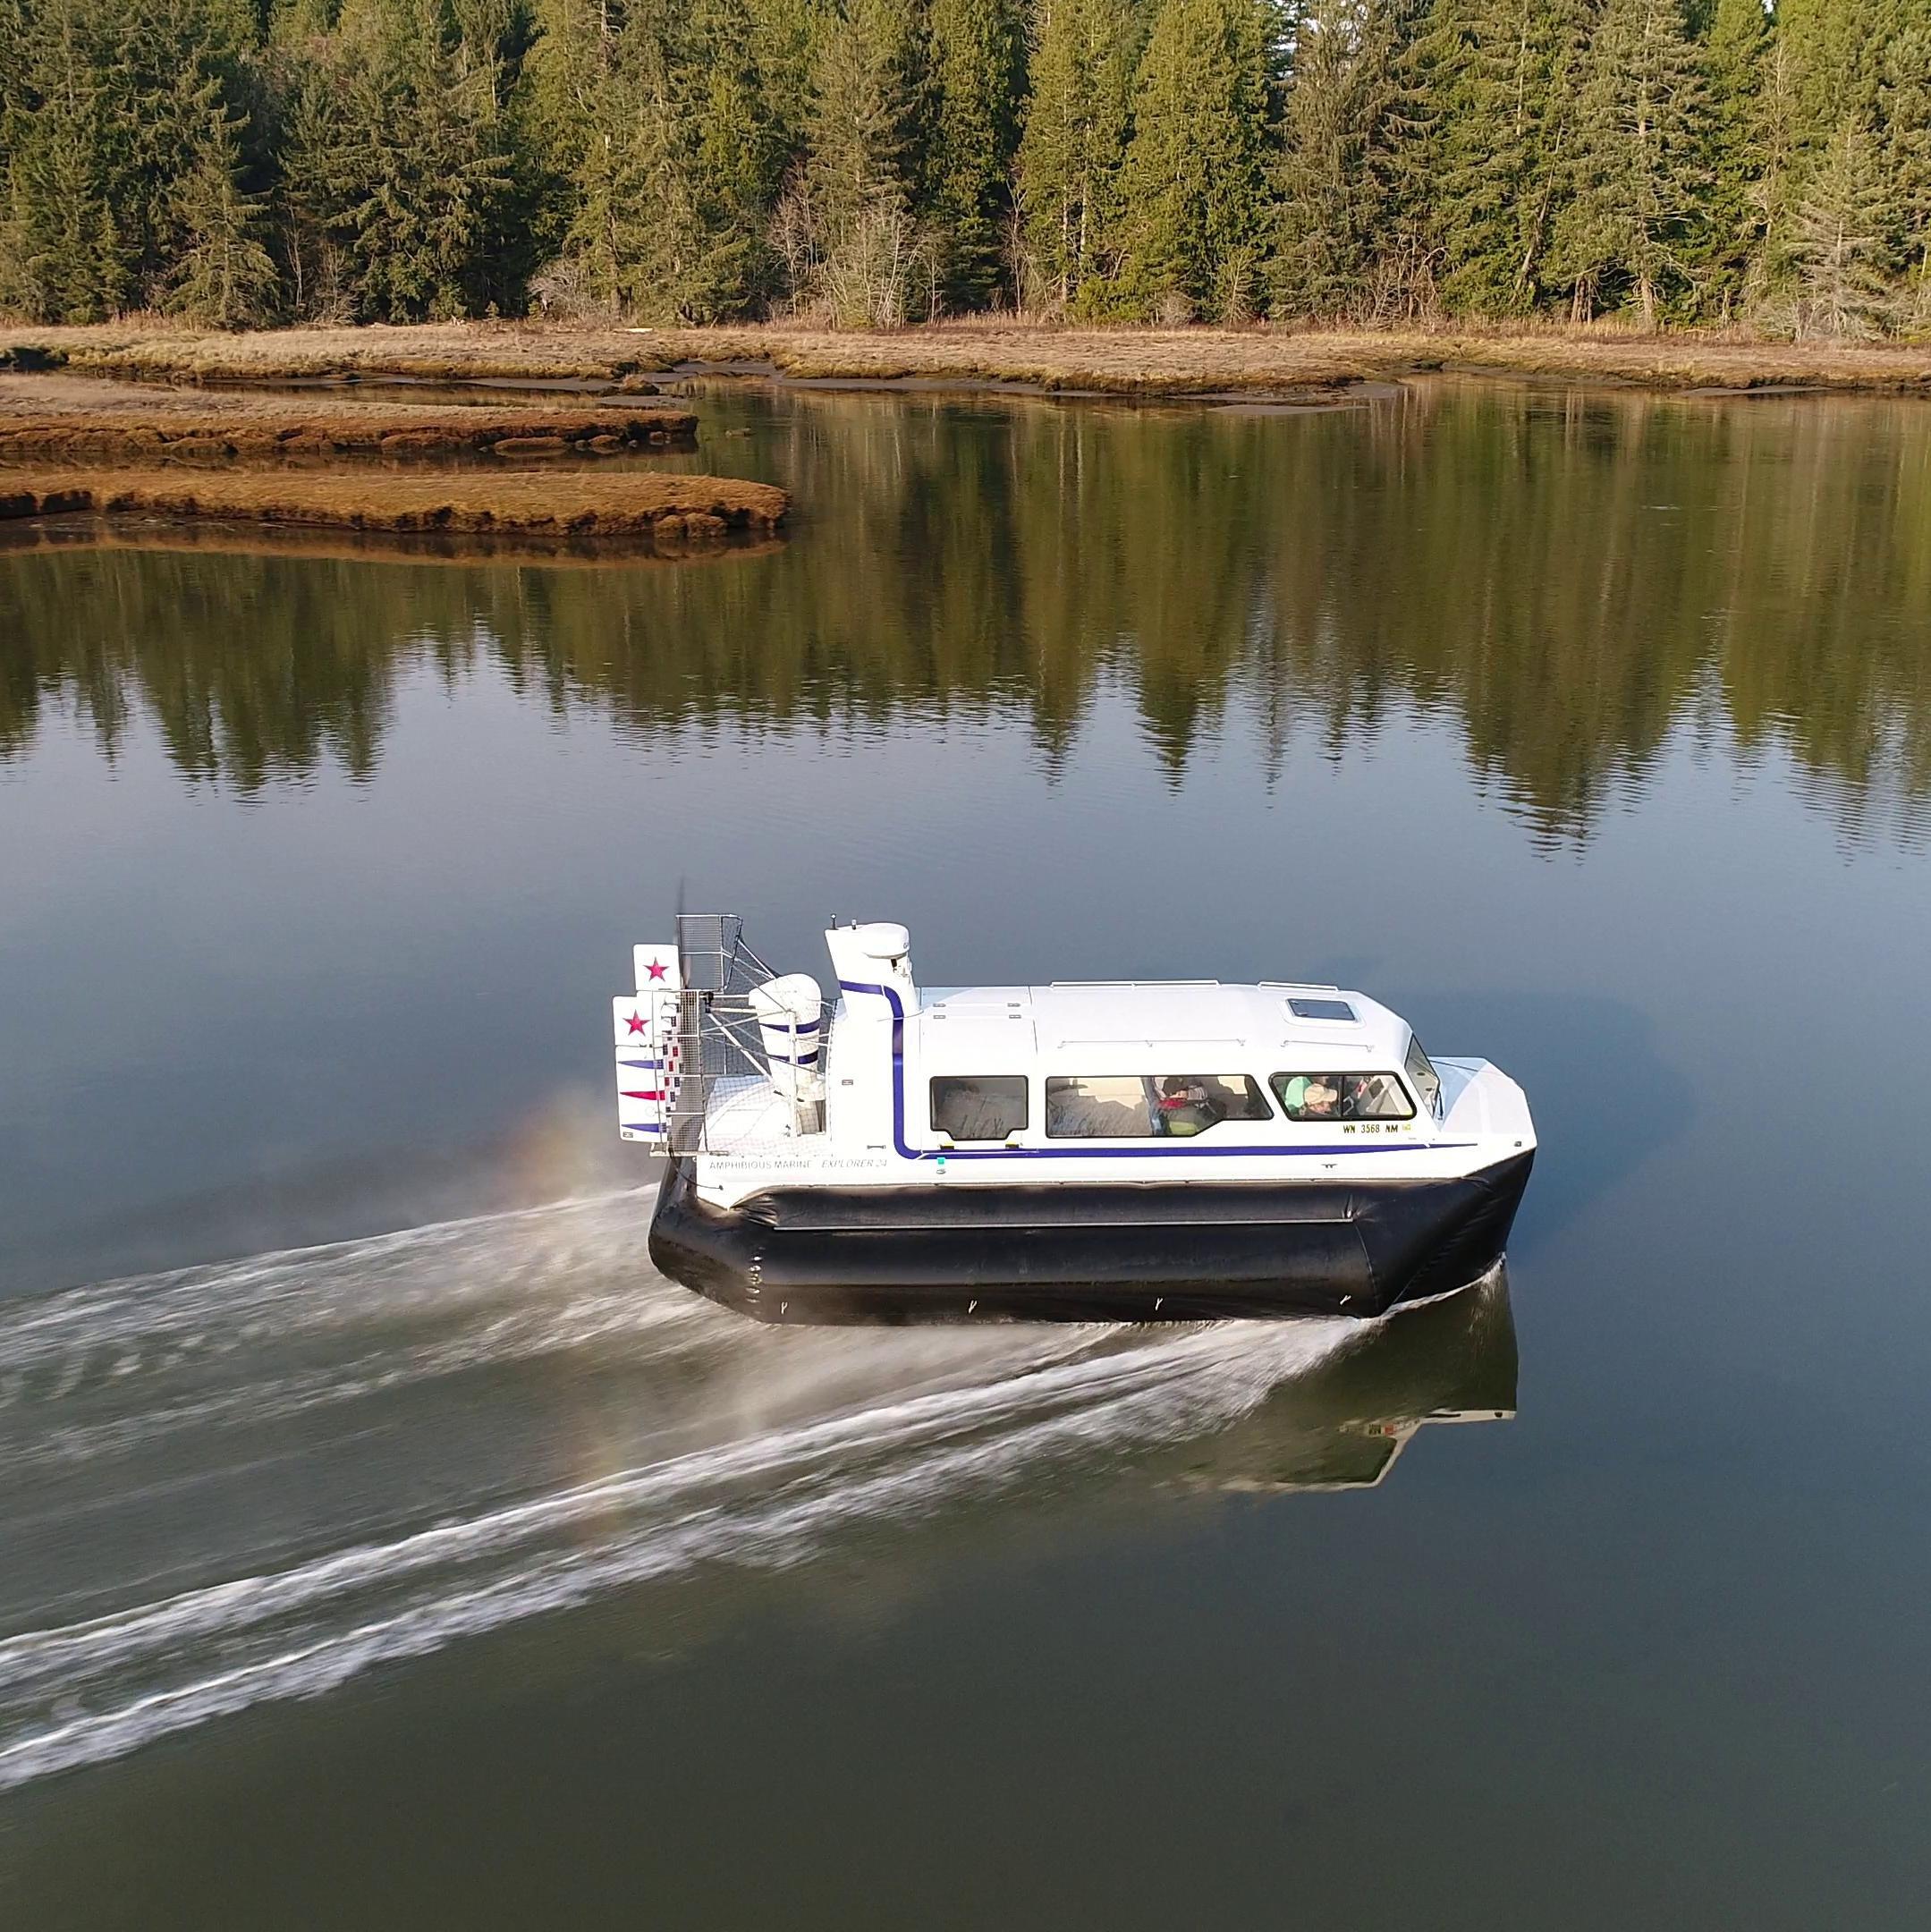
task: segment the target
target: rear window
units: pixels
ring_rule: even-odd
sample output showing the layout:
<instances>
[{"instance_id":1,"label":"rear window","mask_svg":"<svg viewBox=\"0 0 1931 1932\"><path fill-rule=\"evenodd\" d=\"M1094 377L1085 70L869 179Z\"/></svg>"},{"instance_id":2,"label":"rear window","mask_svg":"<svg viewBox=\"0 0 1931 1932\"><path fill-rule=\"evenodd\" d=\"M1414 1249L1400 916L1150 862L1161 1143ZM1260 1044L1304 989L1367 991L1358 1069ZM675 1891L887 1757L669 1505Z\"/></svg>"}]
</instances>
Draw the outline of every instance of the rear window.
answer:
<instances>
[{"instance_id":1,"label":"rear window","mask_svg":"<svg viewBox=\"0 0 1931 1932\"><path fill-rule=\"evenodd\" d=\"M930 1119L933 1131L949 1135L955 1141L1001 1140L1025 1131L1029 1123L1029 1081L1025 1076L978 1075L967 1077L939 1077L930 1080Z\"/></svg>"},{"instance_id":2,"label":"rear window","mask_svg":"<svg viewBox=\"0 0 1931 1932\"><path fill-rule=\"evenodd\" d=\"M1415 1114L1414 1104L1398 1077L1391 1072L1332 1072L1276 1073L1272 1080L1273 1089L1289 1120L1299 1122L1412 1119Z\"/></svg>"},{"instance_id":3,"label":"rear window","mask_svg":"<svg viewBox=\"0 0 1931 1932\"><path fill-rule=\"evenodd\" d=\"M1054 1138L1195 1138L1234 1121L1271 1120L1274 1116L1264 1092L1251 1075L1237 1073L1048 1077L1046 1084L1046 1132Z\"/></svg>"}]
</instances>

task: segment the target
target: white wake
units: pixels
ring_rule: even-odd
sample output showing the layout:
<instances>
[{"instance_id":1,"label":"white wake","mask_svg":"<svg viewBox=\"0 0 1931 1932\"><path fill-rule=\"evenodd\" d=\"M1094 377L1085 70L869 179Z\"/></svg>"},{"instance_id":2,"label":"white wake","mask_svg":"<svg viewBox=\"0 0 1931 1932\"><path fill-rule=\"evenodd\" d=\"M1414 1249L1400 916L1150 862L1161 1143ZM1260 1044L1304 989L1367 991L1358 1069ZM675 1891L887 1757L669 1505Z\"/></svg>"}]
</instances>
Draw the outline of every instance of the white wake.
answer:
<instances>
[{"instance_id":1,"label":"white wake","mask_svg":"<svg viewBox=\"0 0 1931 1932\"><path fill-rule=\"evenodd\" d=\"M1055 1463L1105 1458L1223 1428L1361 1331L1343 1322L1145 1331L1047 1327L898 1331L758 1329L666 1284L639 1260L647 1200L624 1194L47 1296L0 1330L0 1513L34 1530L42 1556L0 1640L0 1789L116 1756L159 1737L271 1699L317 1695L368 1668L627 1587L716 1567L775 1569L806 1562L843 1534L909 1522L965 1500L996 1496ZM586 1441L615 1447L618 1466L560 1481ZM292 1507L275 1456L329 1475ZM176 1548L193 1552L116 1565L114 1546ZM183 1562L192 1580L156 1590Z\"/></svg>"}]
</instances>

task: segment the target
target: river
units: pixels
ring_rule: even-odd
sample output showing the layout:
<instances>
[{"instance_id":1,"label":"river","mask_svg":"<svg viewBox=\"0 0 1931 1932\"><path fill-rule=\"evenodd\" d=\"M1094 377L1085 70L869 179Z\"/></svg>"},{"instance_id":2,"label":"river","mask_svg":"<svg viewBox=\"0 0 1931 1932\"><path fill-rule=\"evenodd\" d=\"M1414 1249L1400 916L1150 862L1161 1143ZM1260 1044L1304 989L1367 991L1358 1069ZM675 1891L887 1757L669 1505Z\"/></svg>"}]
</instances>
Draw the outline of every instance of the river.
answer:
<instances>
[{"instance_id":1,"label":"river","mask_svg":"<svg viewBox=\"0 0 1931 1932\"><path fill-rule=\"evenodd\" d=\"M1346 409L1206 408L697 383L704 441L672 463L781 481L799 504L784 542L689 562L511 562L165 530L0 547L0 1922L24 1927L923 1926L1918 1927L1931 1893L1930 1618L1931 1187L1917 1106L1931 1084L1931 408L1881 399L1671 397L1443 379ZM819 972L832 915L902 920L925 981L1288 976L1364 987L1413 1020L1432 1052L1494 1057L1529 1090L1543 1145L1503 1282L1393 1321L1166 1329L758 1330L655 1277L643 1251L649 1165L614 1138L605 1004L677 908L735 911L774 967Z\"/></svg>"}]
</instances>

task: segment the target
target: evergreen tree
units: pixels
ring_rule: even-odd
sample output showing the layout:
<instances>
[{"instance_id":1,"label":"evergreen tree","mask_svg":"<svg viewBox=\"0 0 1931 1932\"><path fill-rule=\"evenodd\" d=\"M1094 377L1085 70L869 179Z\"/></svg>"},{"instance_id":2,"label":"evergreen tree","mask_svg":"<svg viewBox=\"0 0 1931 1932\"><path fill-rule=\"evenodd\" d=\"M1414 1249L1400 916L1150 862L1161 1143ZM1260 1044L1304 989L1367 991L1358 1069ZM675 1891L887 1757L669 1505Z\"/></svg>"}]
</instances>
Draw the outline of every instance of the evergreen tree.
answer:
<instances>
[{"instance_id":1,"label":"evergreen tree","mask_svg":"<svg viewBox=\"0 0 1931 1932\"><path fill-rule=\"evenodd\" d=\"M765 78L757 56L753 19L747 0L699 0L693 14L693 71L696 96L687 108L687 123L693 131L703 246L681 299L683 311L691 320L709 321L752 312L769 293L773 266L766 232L783 158L783 132L766 111Z\"/></svg>"},{"instance_id":2,"label":"evergreen tree","mask_svg":"<svg viewBox=\"0 0 1931 1932\"><path fill-rule=\"evenodd\" d=\"M533 43L522 67L524 104L530 136L540 145L556 191L567 196L572 177L581 167L607 110L606 94L616 63L624 13L613 0L536 0L533 20Z\"/></svg>"},{"instance_id":3,"label":"evergreen tree","mask_svg":"<svg viewBox=\"0 0 1931 1932\"><path fill-rule=\"evenodd\" d=\"M781 155L758 54L761 39L750 0L697 0L688 6L648 0L543 0L535 43L525 66L527 119L546 174L541 195L554 225L555 260L538 283L540 301L692 322L748 312L769 292L769 257L763 235Z\"/></svg>"},{"instance_id":4,"label":"evergreen tree","mask_svg":"<svg viewBox=\"0 0 1931 1932\"><path fill-rule=\"evenodd\" d=\"M1852 120L1869 126L1876 112L1885 47L1899 24L1900 0L1774 0L1774 31L1789 57L1797 117L1795 135L1799 153L1816 160L1834 146L1844 125Z\"/></svg>"},{"instance_id":5,"label":"evergreen tree","mask_svg":"<svg viewBox=\"0 0 1931 1932\"><path fill-rule=\"evenodd\" d=\"M353 318L347 241L342 216L351 190L345 102L347 55L326 27L300 5L284 9L271 30L267 62L273 114L278 133L279 176L273 203L278 252L285 266L290 306L303 319L339 322Z\"/></svg>"},{"instance_id":6,"label":"evergreen tree","mask_svg":"<svg viewBox=\"0 0 1931 1932\"><path fill-rule=\"evenodd\" d=\"M606 138L606 96L614 59L619 21L610 0L532 0L531 42L521 65L514 103L525 152L533 261L540 265L531 284L538 311L573 308L580 295L581 262L563 258L566 236L585 199L592 142Z\"/></svg>"},{"instance_id":7,"label":"evergreen tree","mask_svg":"<svg viewBox=\"0 0 1931 1932\"><path fill-rule=\"evenodd\" d=\"M1144 9L1137 0L1038 0L1032 28L1029 101L1016 165L1023 247L1018 292L1022 306L1049 306L1063 312L1081 304L1089 284L1101 287L1116 272L1120 179L1131 131L1132 87L1144 34Z\"/></svg>"},{"instance_id":8,"label":"evergreen tree","mask_svg":"<svg viewBox=\"0 0 1931 1932\"><path fill-rule=\"evenodd\" d=\"M1448 105L1461 49L1452 35L1442 31L1438 0L1384 0L1390 11L1391 82L1376 153L1383 228L1374 274L1373 312L1378 318L1412 321L1438 318L1443 307L1442 284L1447 265L1442 184L1450 151Z\"/></svg>"},{"instance_id":9,"label":"evergreen tree","mask_svg":"<svg viewBox=\"0 0 1931 1932\"><path fill-rule=\"evenodd\" d=\"M557 255L537 281L539 305L547 312L554 301L565 313L582 305L614 309L622 302L622 272L626 249L621 225L628 188L622 157L628 148L618 74L623 13L611 0L539 0L535 17L535 39L523 67L524 117L541 149L544 237L554 240Z\"/></svg>"},{"instance_id":10,"label":"evergreen tree","mask_svg":"<svg viewBox=\"0 0 1931 1932\"><path fill-rule=\"evenodd\" d=\"M24 106L30 28L27 0L0 0L0 129L11 129L13 115Z\"/></svg>"},{"instance_id":11,"label":"evergreen tree","mask_svg":"<svg viewBox=\"0 0 1931 1932\"><path fill-rule=\"evenodd\" d=\"M1417 258L1427 252L1411 228L1410 174L1417 144L1427 137L1426 106L1413 85L1422 0L1307 0L1294 18L1292 70L1284 108L1276 242L1271 277L1275 311L1362 318L1380 313L1391 299L1414 301Z\"/></svg>"},{"instance_id":12,"label":"evergreen tree","mask_svg":"<svg viewBox=\"0 0 1931 1932\"><path fill-rule=\"evenodd\" d=\"M843 13L820 29L807 126L808 157L791 218L802 233L792 269L805 300L823 302L838 322L889 326L902 321L915 306L931 307L939 269L930 236L923 228L918 192L929 100L927 34L922 14L890 0L848 0Z\"/></svg>"},{"instance_id":13,"label":"evergreen tree","mask_svg":"<svg viewBox=\"0 0 1931 1932\"><path fill-rule=\"evenodd\" d=\"M1707 153L1707 105L1698 54L1690 42L1680 0L1608 0L1588 45L1573 120L1569 191L1559 215L1548 267L1551 283L1569 289L1571 318L1582 321L1626 295L1634 301L1645 327L1655 328L1664 302L1681 302L1689 294L1692 265L1702 251L1700 225L1710 181Z\"/></svg>"},{"instance_id":14,"label":"evergreen tree","mask_svg":"<svg viewBox=\"0 0 1931 1932\"><path fill-rule=\"evenodd\" d=\"M946 307L972 309L988 305L999 284L1001 248L1011 205L1011 175L1023 99L1023 31L1015 0L931 0L929 18L934 110L927 196L940 235Z\"/></svg>"},{"instance_id":15,"label":"evergreen tree","mask_svg":"<svg viewBox=\"0 0 1931 1932\"><path fill-rule=\"evenodd\" d=\"M1765 297L1757 309L1770 324L1831 336L1868 334L1896 310L1882 284L1899 239L1896 210L1887 205L1887 153L1880 131L1880 101L1889 49L1912 12L1922 12L1922 0L1778 0L1774 26L1776 122L1765 145L1783 162L1766 206L1769 231Z\"/></svg>"},{"instance_id":16,"label":"evergreen tree","mask_svg":"<svg viewBox=\"0 0 1931 1932\"><path fill-rule=\"evenodd\" d=\"M835 0L749 0L752 49L763 83L764 106L776 152L786 161L795 160L804 153L817 44L826 20L836 13Z\"/></svg>"},{"instance_id":17,"label":"evergreen tree","mask_svg":"<svg viewBox=\"0 0 1931 1932\"><path fill-rule=\"evenodd\" d=\"M1808 140L1802 100L1803 64L1800 45L1784 29L1781 15L1773 13L1760 66L1761 82L1756 112L1757 181L1755 198L1762 238L1745 295L1745 312L1755 315L1783 301L1791 278L1786 239L1810 156L1801 151Z\"/></svg>"},{"instance_id":18,"label":"evergreen tree","mask_svg":"<svg viewBox=\"0 0 1931 1932\"><path fill-rule=\"evenodd\" d=\"M0 261L0 292L10 306L37 320L81 322L101 319L117 310L129 289L126 266L108 196L99 73L105 64L89 0L45 0L32 17L34 38L21 67L6 164L9 206L6 258Z\"/></svg>"},{"instance_id":19,"label":"evergreen tree","mask_svg":"<svg viewBox=\"0 0 1931 1932\"><path fill-rule=\"evenodd\" d=\"M1914 326L1931 326L1931 21L1907 28L1887 48L1879 106L1885 149L1886 198L1893 260L1907 277L1907 311Z\"/></svg>"},{"instance_id":20,"label":"evergreen tree","mask_svg":"<svg viewBox=\"0 0 1931 1932\"><path fill-rule=\"evenodd\" d=\"M1198 314L1220 320L1243 320L1256 310L1269 226L1268 144L1275 112L1275 13L1265 0L1164 0L1152 26L1133 96L1134 129L1121 177L1121 220L1124 255L1116 291L1123 312L1165 321Z\"/></svg>"},{"instance_id":21,"label":"evergreen tree","mask_svg":"<svg viewBox=\"0 0 1931 1932\"><path fill-rule=\"evenodd\" d=\"M179 253L178 199L182 182L199 165L210 118L240 93L243 26L227 0L45 0L13 13L22 38L0 67L0 121L4 129L5 259L0 262L0 291L12 306L49 320L92 320L131 303L158 301L171 282Z\"/></svg>"},{"instance_id":22,"label":"evergreen tree","mask_svg":"<svg viewBox=\"0 0 1931 1932\"><path fill-rule=\"evenodd\" d=\"M927 96L926 47L920 15L892 0L849 0L843 13L821 29L813 71L812 97L808 112L809 178L821 220L834 228L868 205L889 197L910 202L917 179Z\"/></svg>"},{"instance_id":23,"label":"evergreen tree","mask_svg":"<svg viewBox=\"0 0 1931 1932\"><path fill-rule=\"evenodd\" d=\"M1812 174L1808 191L1796 210L1789 251L1800 287L1794 321L1799 336L1858 340L1877 333L1888 318L1893 300L1888 277L1884 185L1874 140L1856 121L1847 120Z\"/></svg>"},{"instance_id":24,"label":"evergreen tree","mask_svg":"<svg viewBox=\"0 0 1931 1932\"><path fill-rule=\"evenodd\" d=\"M769 288L769 261L764 234L777 157L763 101L748 9L741 0L701 0L688 14L658 0L638 0L604 55L587 64L577 88L582 130L570 184L575 206L563 239L564 259L581 295L593 302L668 323L712 321L750 310Z\"/></svg>"},{"instance_id":25,"label":"evergreen tree","mask_svg":"<svg viewBox=\"0 0 1931 1932\"><path fill-rule=\"evenodd\" d=\"M512 240L510 131L501 94L507 83L494 32L500 16L465 17L444 0L349 0L332 33L308 41L290 144L294 174L307 200L301 217L320 241L330 292L352 318L401 322L476 314L504 301L521 307L521 253Z\"/></svg>"},{"instance_id":26,"label":"evergreen tree","mask_svg":"<svg viewBox=\"0 0 1931 1932\"><path fill-rule=\"evenodd\" d=\"M5 207L6 174L31 115L30 79L33 46L32 25L26 0L0 0L0 209Z\"/></svg>"},{"instance_id":27,"label":"evergreen tree","mask_svg":"<svg viewBox=\"0 0 1931 1932\"><path fill-rule=\"evenodd\" d=\"M25 232L22 221L22 190L15 186L15 168L22 138L31 123L27 89L28 30L23 0L0 0L0 313L26 311L32 305L30 286L24 273Z\"/></svg>"},{"instance_id":28,"label":"evergreen tree","mask_svg":"<svg viewBox=\"0 0 1931 1932\"><path fill-rule=\"evenodd\" d=\"M105 191L110 202L131 299L148 304L165 298L181 250L180 198L184 182L201 167L216 119L232 130L219 144L238 171L242 165L238 137L248 128L242 72L255 23L250 8L231 0L100 0L106 62L99 105Z\"/></svg>"},{"instance_id":29,"label":"evergreen tree","mask_svg":"<svg viewBox=\"0 0 1931 1932\"><path fill-rule=\"evenodd\" d=\"M1452 308L1495 316L1533 309L1542 294L1542 273L1563 189L1569 125L1586 21L1579 0L1439 0L1433 29L1442 40L1437 64L1444 122L1436 216L1446 267L1444 292Z\"/></svg>"},{"instance_id":30,"label":"evergreen tree","mask_svg":"<svg viewBox=\"0 0 1931 1932\"><path fill-rule=\"evenodd\" d=\"M611 238L614 290L625 311L667 322L678 318L680 288L696 263L704 244L698 187L678 97L675 47L669 8L654 5L638 9L627 26L618 78Z\"/></svg>"},{"instance_id":31,"label":"evergreen tree","mask_svg":"<svg viewBox=\"0 0 1931 1932\"><path fill-rule=\"evenodd\" d=\"M243 195L239 187L240 150L235 125L217 110L212 114L194 165L178 184L174 207L179 233L165 302L170 310L225 329L266 320L278 303L281 276L275 264L256 233L264 214L258 199Z\"/></svg>"},{"instance_id":32,"label":"evergreen tree","mask_svg":"<svg viewBox=\"0 0 1931 1932\"><path fill-rule=\"evenodd\" d=\"M1765 103L1766 69L1771 30L1762 0L1717 0L1706 41L1705 57L1709 106L1709 181L1706 193L1704 268L1707 307L1726 320L1761 278L1769 186L1783 157L1772 148L1776 133Z\"/></svg>"}]
</instances>

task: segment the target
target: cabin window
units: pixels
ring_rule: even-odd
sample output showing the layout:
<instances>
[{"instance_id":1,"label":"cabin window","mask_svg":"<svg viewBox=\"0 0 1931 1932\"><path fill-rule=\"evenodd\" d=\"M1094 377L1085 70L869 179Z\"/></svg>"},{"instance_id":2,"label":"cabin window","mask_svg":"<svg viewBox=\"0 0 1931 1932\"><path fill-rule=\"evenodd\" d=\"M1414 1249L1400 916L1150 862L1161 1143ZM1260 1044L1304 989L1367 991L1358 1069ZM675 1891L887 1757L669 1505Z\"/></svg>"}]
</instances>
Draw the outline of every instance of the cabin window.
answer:
<instances>
[{"instance_id":1,"label":"cabin window","mask_svg":"<svg viewBox=\"0 0 1931 1932\"><path fill-rule=\"evenodd\" d=\"M1413 1119L1416 1109L1399 1077L1387 1072L1276 1073L1271 1084L1289 1120L1302 1123Z\"/></svg>"},{"instance_id":2,"label":"cabin window","mask_svg":"<svg viewBox=\"0 0 1931 1932\"><path fill-rule=\"evenodd\" d=\"M1002 1141L1026 1130L1029 1123L1029 1081L1025 1076L977 1075L934 1078L930 1081L930 1120L933 1131L948 1135L953 1141Z\"/></svg>"},{"instance_id":3,"label":"cabin window","mask_svg":"<svg viewBox=\"0 0 1931 1932\"><path fill-rule=\"evenodd\" d=\"M1258 1081L1245 1073L1218 1074L1051 1077L1046 1082L1046 1131L1050 1137L1113 1139L1199 1136L1232 1121L1273 1120L1274 1114Z\"/></svg>"},{"instance_id":4,"label":"cabin window","mask_svg":"<svg viewBox=\"0 0 1931 1932\"><path fill-rule=\"evenodd\" d=\"M1405 1063L1410 1078L1426 1107L1437 1118L1441 1113L1441 1082L1439 1075L1416 1037L1411 1035Z\"/></svg>"}]
</instances>

